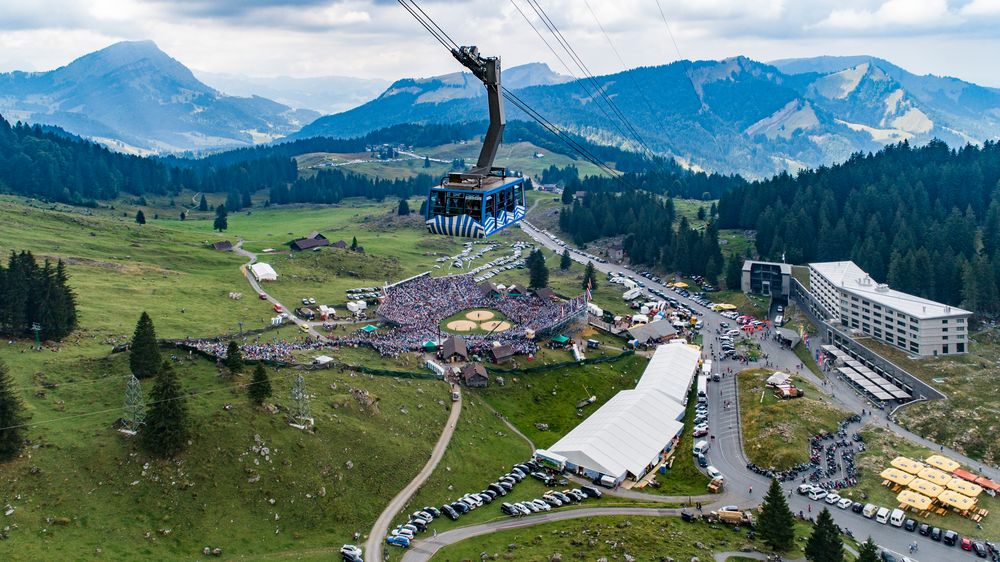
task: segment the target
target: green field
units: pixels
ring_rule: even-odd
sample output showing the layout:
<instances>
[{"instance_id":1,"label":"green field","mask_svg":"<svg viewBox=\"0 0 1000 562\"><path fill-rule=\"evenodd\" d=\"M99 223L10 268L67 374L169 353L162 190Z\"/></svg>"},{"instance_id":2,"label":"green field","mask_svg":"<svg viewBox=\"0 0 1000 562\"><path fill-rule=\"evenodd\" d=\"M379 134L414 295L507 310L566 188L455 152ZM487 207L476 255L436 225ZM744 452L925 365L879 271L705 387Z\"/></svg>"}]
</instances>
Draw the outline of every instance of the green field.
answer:
<instances>
[{"instance_id":1,"label":"green field","mask_svg":"<svg viewBox=\"0 0 1000 562\"><path fill-rule=\"evenodd\" d=\"M204 546L222 547L226 553L242 557L339 544L356 532L366 532L383 506L423 464L444 423L450 403L447 387L439 382L358 377L329 370L306 374L318 431L311 433L288 427L282 416L251 408L239 385L246 379L222 380L212 362L195 358L181 360L175 367L187 394L193 432L188 449L172 461L153 460L110 426L120 414L128 356L82 357L72 348L59 353L21 354L15 346L3 346L0 357L7 361L31 413L29 437L35 445L0 471L0 497L16 509L4 522L12 526L5 546L6 560L77 559L101 554L112 559L151 560L196 558ZM275 404L288 406L292 371L272 372ZM377 411L364 410L350 393L350 389L365 389L377 397ZM270 451L252 450L262 444Z\"/></svg>"},{"instance_id":2,"label":"green field","mask_svg":"<svg viewBox=\"0 0 1000 562\"><path fill-rule=\"evenodd\" d=\"M481 553L485 553L485 559L497 559L551 562L553 556L559 554L561 559L597 560L603 558L609 560L622 560L626 555L641 560L712 560L712 553L738 551L746 547L765 548L762 544L748 540L743 530L733 531L730 527L699 522L686 523L675 517L627 516L600 516L583 519L552 522L526 528L502 531L468 539L444 548L432 558L436 561L447 562L479 559ZM811 531L811 526L804 523L796 523L796 547L787 555L797 558L805 539Z\"/></svg>"},{"instance_id":3,"label":"green field","mask_svg":"<svg viewBox=\"0 0 1000 562\"><path fill-rule=\"evenodd\" d=\"M765 385L766 380L774 371L762 369L751 369L738 372L739 401L743 438L748 459L759 466L784 469L809 460L809 438L821 430L832 431L847 413L830 405L814 387L799 376L793 376L794 385L805 391L805 397L779 401Z\"/></svg>"},{"instance_id":4,"label":"green field","mask_svg":"<svg viewBox=\"0 0 1000 562\"><path fill-rule=\"evenodd\" d=\"M994 328L981 331L972 335L969 354L934 358L912 359L900 350L870 338L859 340L863 344L944 393L948 399L920 402L900 409L896 415L899 423L910 430L936 442L959 451L969 457L993 465L1000 463L1000 441L996 438L1000 427L1000 330Z\"/></svg>"}]
</instances>

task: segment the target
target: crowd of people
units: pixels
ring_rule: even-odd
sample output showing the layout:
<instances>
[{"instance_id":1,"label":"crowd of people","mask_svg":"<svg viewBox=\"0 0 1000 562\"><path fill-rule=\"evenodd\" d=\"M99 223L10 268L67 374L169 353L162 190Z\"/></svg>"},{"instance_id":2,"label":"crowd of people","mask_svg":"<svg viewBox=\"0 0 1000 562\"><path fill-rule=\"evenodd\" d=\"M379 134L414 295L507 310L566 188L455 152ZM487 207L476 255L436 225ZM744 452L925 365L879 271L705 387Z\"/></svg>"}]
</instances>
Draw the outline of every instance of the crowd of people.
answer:
<instances>
[{"instance_id":1,"label":"crowd of people","mask_svg":"<svg viewBox=\"0 0 1000 562\"><path fill-rule=\"evenodd\" d=\"M469 353L485 355L495 342L511 346L517 354L529 354L537 351L537 344L526 336L526 329L541 333L586 309L586 301L582 296L563 303L557 303L530 293L517 296L500 295L488 285L478 285L470 274L440 277L420 276L387 288L383 300L376 313L389 326L371 333L358 332L347 337L334 340L342 344L370 345L384 356L397 356L401 353L419 350L426 341L438 341L441 334L440 323L445 319L464 310L477 309L492 309L501 312L512 325L510 329L489 334L464 336Z\"/></svg>"},{"instance_id":2,"label":"crowd of people","mask_svg":"<svg viewBox=\"0 0 1000 562\"><path fill-rule=\"evenodd\" d=\"M427 341L438 342L441 336L440 323L445 319L464 310L489 309L500 311L512 325L509 329L488 334L463 335L469 354L486 355L495 343L510 346L516 354L534 354L538 349L537 343L526 336L526 329L541 335L586 310L586 298L582 296L563 302L555 302L531 293L513 296L499 294L486 285L478 285L470 274L443 277L419 276L386 288L383 300L376 312L385 325L374 331L359 330L349 335L329 337L325 341L306 338L296 341L267 340L261 337L240 342L244 359L294 363L293 351L305 349L319 349L342 346L370 346L385 357L396 357L405 352L419 351ZM187 345L219 358L225 358L228 340L188 340Z\"/></svg>"}]
</instances>

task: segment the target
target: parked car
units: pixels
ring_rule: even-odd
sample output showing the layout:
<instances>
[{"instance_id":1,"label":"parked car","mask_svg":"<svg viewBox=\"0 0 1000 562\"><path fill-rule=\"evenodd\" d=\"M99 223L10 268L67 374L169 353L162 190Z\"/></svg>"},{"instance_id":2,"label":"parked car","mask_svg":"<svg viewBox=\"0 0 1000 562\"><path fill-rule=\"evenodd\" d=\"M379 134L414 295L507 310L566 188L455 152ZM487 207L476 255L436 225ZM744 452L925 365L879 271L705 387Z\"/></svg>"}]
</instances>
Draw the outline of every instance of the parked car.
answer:
<instances>
[{"instance_id":1,"label":"parked car","mask_svg":"<svg viewBox=\"0 0 1000 562\"><path fill-rule=\"evenodd\" d=\"M406 538L407 537L396 535L398 536L390 536L386 539L388 544L404 548L408 548L410 545L410 539Z\"/></svg>"},{"instance_id":2,"label":"parked car","mask_svg":"<svg viewBox=\"0 0 1000 562\"><path fill-rule=\"evenodd\" d=\"M449 505L443 505L441 509L448 518L453 521L457 520L459 518L459 514L454 508Z\"/></svg>"},{"instance_id":3,"label":"parked car","mask_svg":"<svg viewBox=\"0 0 1000 562\"><path fill-rule=\"evenodd\" d=\"M601 491L595 487L591 486L583 486L579 489L590 498L599 498L603 495Z\"/></svg>"},{"instance_id":4,"label":"parked car","mask_svg":"<svg viewBox=\"0 0 1000 562\"><path fill-rule=\"evenodd\" d=\"M815 488L809 492L808 497L812 500L816 501L821 500L828 495L827 491L820 488Z\"/></svg>"},{"instance_id":5,"label":"parked car","mask_svg":"<svg viewBox=\"0 0 1000 562\"><path fill-rule=\"evenodd\" d=\"M930 537L932 540L940 542L942 540L943 534L941 529L933 526L930 533Z\"/></svg>"},{"instance_id":6,"label":"parked car","mask_svg":"<svg viewBox=\"0 0 1000 562\"><path fill-rule=\"evenodd\" d=\"M837 507L841 509L846 509L850 507L853 503L853 501L848 498L841 498L837 503Z\"/></svg>"},{"instance_id":7,"label":"parked car","mask_svg":"<svg viewBox=\"0 0 1000 562\"><path fill-rule=\"evenodd\" d=\"M854 513L858 514L862 513L864 505L859 502L853 502L851 506L851 511Z\"/></svg>"},{"instance_id":8,"label":"parked car","mask_svg":"<svg viewBox=\"0 0 1000 562\"><path fill-rule=\"evenodd\" d=\"M972 540L967 537L962 537L960 543L960 549L967 551L972 551Z\"/></svg>"},{"instance_id":9,"label":"parked car","mask_svg":"<svg viewBox=\"0 0 1000 562\"><path fill-rule=\"evenodd\" d=\"M814 487L810 484L802 484L797 487L797 493L800 495L808 495L808 493L812 491Z\"/></svg>"},{"instance_id":10,"label":"parked car","mask_svg":"<svg viewBox=\"0 0 1000 562\"><path fill-rule=\"evenodd\" d=\"M829 492L823 501L829 505L833 505L839 502L841 498L838 493L833 492Z\"/></svg>"},{"instance_id":11,"label":"parked car","mask_svg":"<svg viewBox=\"0 0 1000 562\"><path fill-rule=\"evenodd\" d=\"M976 555L981 558L987 558L989 551L988 547L984 543L977 541L973 541L972 548ZM996 549L993 550L996 552Z\"/></svg>"},{"instance_id":12,"label":"parked car","mask_svg":"<svg viewBox=\"0 0 1000 562\"><path fill-rule=\"evenodd\" d=\"M948 546L954 546L959 540L959 535L955 532L951 530L944 530L942 537L943 543Z\"/></svg>"},{"instance_id":13,"label":"parked car","mask_svg":"<svg viewBox=\"0 0 1000 562\"><path fill-rule=\"evenodd\" d=\"M931 530L930 526L928 524L924 523L920 524L918 529L918 533L923 536L927 536L930 534Z\"/></svg>"},{"instance_id":14,"label":"parked car","mask_svg":"<svg viewBox=\"0 0 1000 562\"><path fill-rule=\"evenodd\" d=\"M917 525L916 521L908 518L904 523L903 528L907 531L912 532L916 529Z\"/></svg>"}]
</instances>

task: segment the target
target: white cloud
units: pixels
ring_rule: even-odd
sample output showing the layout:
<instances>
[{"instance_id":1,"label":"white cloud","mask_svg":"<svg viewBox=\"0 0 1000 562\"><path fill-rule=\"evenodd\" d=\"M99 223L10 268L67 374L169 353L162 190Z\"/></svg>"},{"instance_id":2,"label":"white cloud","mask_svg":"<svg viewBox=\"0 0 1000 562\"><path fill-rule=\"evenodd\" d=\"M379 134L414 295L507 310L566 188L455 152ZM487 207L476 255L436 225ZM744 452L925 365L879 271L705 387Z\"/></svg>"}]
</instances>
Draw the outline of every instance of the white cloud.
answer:
<instances>
[{"instance_id":1,"label":"white cloud","mask_svg":"<svg viewBox=\"0 0 1000 562\"><path fill-rule=\"evenodd\" d=\"M17 69L44 70L65 64L77 57L123 39L152 39L166 52L188 66L205 71L263 76L299 76L341 75L390 79L455 72L461 68L395 0L31 0L0 0L0 71ZM821 55L871 54L897 62L916 72L955 75L996 85L1000 80L999 62L988 54L1000 52L999 0L660 0L683 58L716 59L742 54L760 60ZM459 44L477 44L484 53L502 55L506 67L540 60L559 72L566 72L559 59L551 53L507 0L420 0L420 4ZM628 66L666 64L678 58L653 0L588 0ZM621 71L621 66L582 0L537 0L591 70L597 74ZM553 47L559 46L523 0L514 0L529 16Z\"/></svg>"},{"instance_id":2,"label":"white cloud","mask_svg":"<svg viewBox=\"0 0 1000 562\"><path fill-rule=\"evenodd\" d=\"M815 28L820 28L859 31L873 29L927 27L943 28L959 23L960 19L950 9L946 0L887 0L875 9L837 9L832 11L826 19L816 24Z\"/></svg>"},{"instance_id":3,"label":"white cloud","mask_svg":"<svg viewBox=\"0 0 1000 562\"><path fill-rule=\"evenodd\" d=\"M965 16L1000 16L1000 0L973 0L960 9L960 13Z\"/></svg>"}]
</instances>

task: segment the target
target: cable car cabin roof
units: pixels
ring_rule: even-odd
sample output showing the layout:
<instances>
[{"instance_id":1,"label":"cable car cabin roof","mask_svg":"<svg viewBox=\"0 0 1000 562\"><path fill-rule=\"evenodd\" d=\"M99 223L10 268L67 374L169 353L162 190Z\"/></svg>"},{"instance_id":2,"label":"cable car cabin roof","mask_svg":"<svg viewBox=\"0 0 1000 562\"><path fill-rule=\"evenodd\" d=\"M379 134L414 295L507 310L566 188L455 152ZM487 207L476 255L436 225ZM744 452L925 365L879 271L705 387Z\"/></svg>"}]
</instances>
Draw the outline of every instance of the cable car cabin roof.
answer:
<instances>
[{"instance_id":1,"label":"cable car cabin roof","mask_svg":"<svg viewBox=\"0 0 1000 562\"><path fill-rule=\"evenodd\" d=\"M474 192L478 193L487 194L498 191L502 189L524 183L524 177L508 177L504 178L493 176L486 176L481 182L474 180L466 180L462 182L456 182L444 181L439 185L431 188L432 191Z\"/></svg>"}]
</instances>

